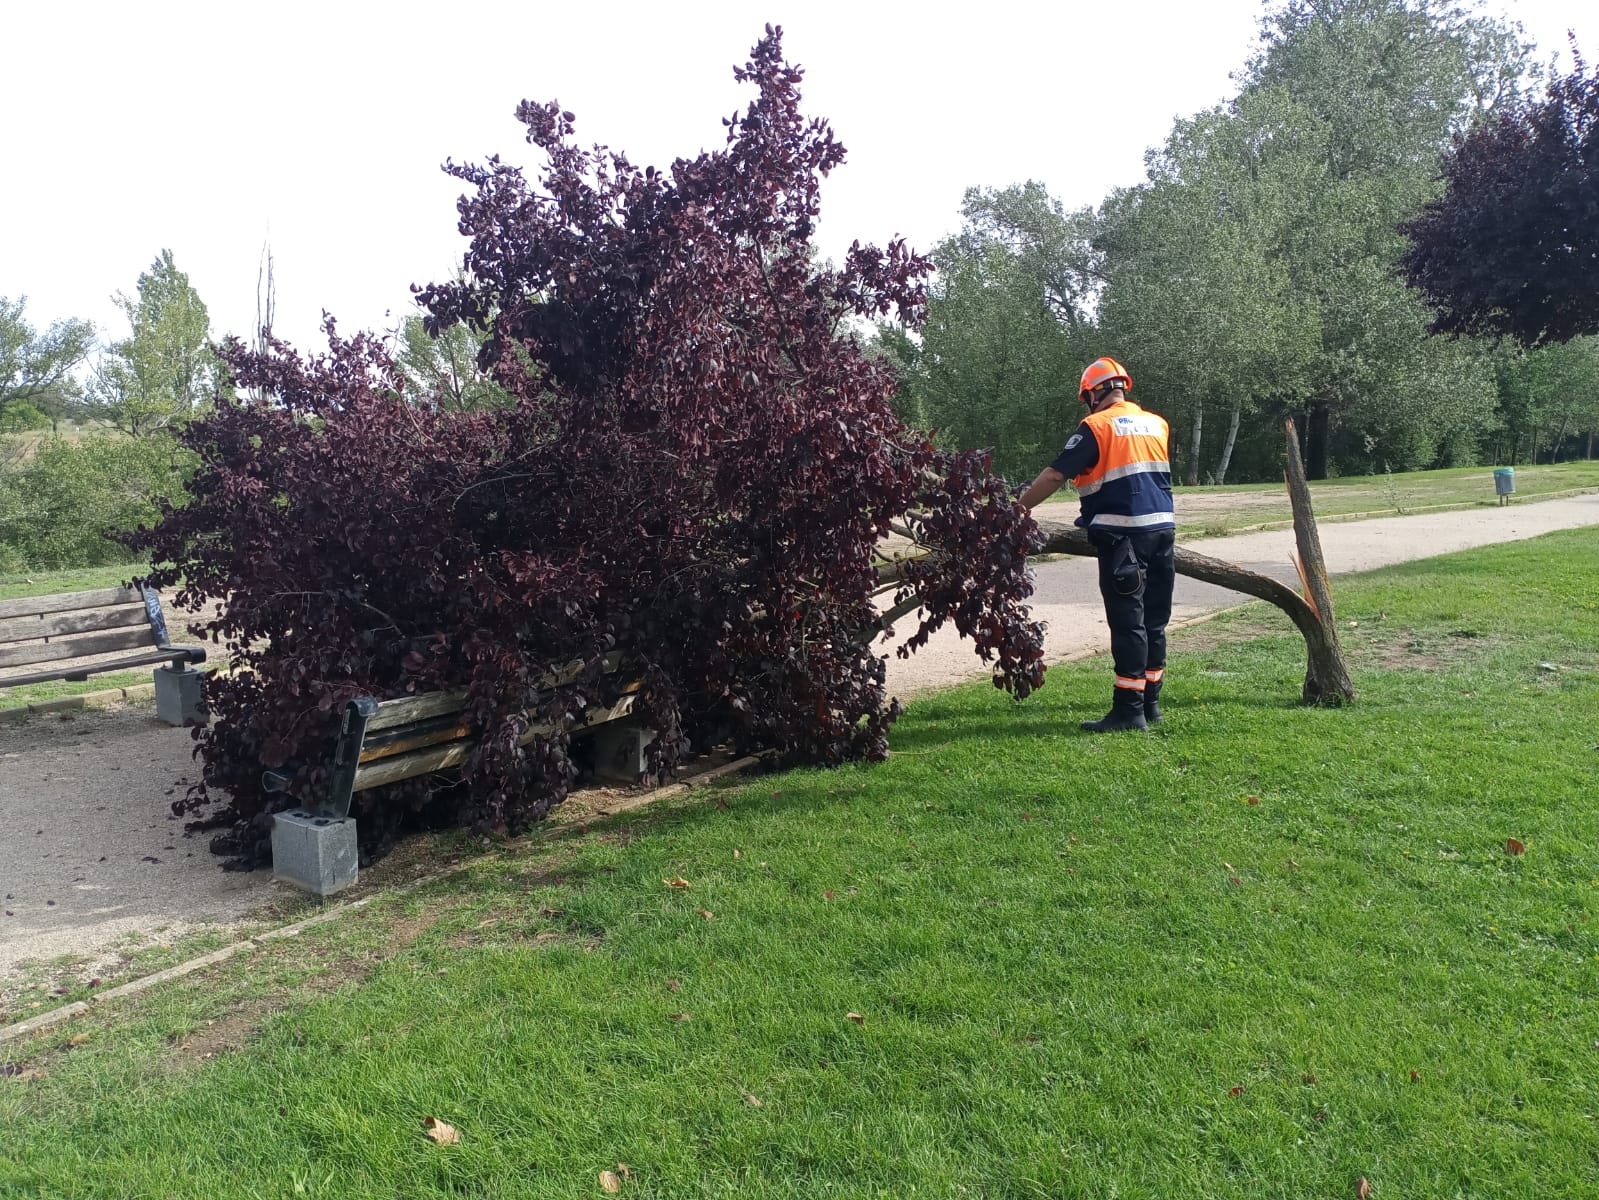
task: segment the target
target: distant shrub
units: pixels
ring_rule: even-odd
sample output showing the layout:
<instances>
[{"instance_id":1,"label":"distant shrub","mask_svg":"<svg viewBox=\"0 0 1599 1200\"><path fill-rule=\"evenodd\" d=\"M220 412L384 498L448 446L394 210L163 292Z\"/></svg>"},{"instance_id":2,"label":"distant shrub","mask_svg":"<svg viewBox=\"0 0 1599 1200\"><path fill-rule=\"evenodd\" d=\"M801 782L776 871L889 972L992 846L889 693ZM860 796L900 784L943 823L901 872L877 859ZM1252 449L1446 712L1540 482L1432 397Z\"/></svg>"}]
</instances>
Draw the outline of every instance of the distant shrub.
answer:
<instances>
[{"instance_id":1,"label":"distant shrub","mask_svg":"<svg viewBox=\"0 0 1599 1200\"><path fill-rule=\"evenodd\" d=\"M21 433L51 428L51 421L49 416L28 401L15 401L0 409L0 434Z\"/></svg>"},{"instance_id":2,"label":"distant shrub","mask_svg":"<svg viewBox=\"0 0 1599 1200\"><path fill-rule=\"evenodd\" d=\"M114 538L156 519L160 499L181 500L184 480L193 465L193 455L167 436L133 439L110 433L90 435L78 440L43 437L32 454L0 464L0 567L9 572L112 565L132 561L135 556Z\"/></svg>"}]
</instances>

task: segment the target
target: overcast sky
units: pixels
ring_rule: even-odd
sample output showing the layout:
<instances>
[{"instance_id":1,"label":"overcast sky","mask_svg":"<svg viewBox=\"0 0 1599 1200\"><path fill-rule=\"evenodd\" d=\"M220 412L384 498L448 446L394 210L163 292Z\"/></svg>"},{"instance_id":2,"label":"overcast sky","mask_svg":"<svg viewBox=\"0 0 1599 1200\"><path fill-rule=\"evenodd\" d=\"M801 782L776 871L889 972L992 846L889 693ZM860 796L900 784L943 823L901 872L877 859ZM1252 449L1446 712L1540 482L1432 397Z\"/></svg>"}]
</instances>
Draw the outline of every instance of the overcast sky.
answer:
<instances>
[{"instance_id":1,"label":"overcast sky","mask_svg":"<svg viewBox=\"0 0 1599 1200\"><path fill-rule=\"evenodd\" d=\"M836 258L853 238L880 243L899 233L923 250L956 228L963 190L1037 178L1069 206L1095 203L1111 188L1139 181L1145 149L1164 140L1173 119L1221 102L1255 41L1260 0L1068 0L941 5L789 0L660 3L478 0L470 5L284 0L273 3L18 3L0 21L8 42L0 221L0 296L28 295L28 318L39 328L62 316L87 316L112 338L127 330L111 299L168 247L210 309L214 333L247 333L255 320L257 264L267 240L276 260L277 332L302 346L317 346L321 310L335 314L343 330L391 328L410 308L408 285L450 276L466 244L455 231L454 201L462 187L438 170L445 158L537 163L512 113L520 99L556 99L577 115L580 142L603 142L654 165L723 143L721 120L751 97L730 76L769 20L784 26L786 57L805 68L806 109L831 121L849 159L824 185L820 249ZM1563 47L1568 25L1593 47L1593 6L1561 0L1487 0L1521 21L1546 52Z\"/></svg>"}]
</instances>

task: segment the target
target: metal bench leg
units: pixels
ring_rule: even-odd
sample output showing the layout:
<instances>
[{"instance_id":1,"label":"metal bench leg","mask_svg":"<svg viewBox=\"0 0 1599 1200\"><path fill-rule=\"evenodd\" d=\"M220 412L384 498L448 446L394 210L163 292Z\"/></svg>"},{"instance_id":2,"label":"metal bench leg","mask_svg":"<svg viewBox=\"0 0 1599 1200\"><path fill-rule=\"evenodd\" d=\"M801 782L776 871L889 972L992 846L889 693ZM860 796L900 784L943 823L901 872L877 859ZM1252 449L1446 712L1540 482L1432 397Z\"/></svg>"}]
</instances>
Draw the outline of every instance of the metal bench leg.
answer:
<instances>
[{"instance_id":1,"label":"metal bench leg","mask_svg":"<svg viewBox=\"0 0 1599 1200\"><path fill-rule=\"evenodd\" d=\"M201 710L201 693L203 674L187 664L172 664L153 671L157 713L160 720L172 726L189 726L206 724L206 719Z\"/></svg>"}]
</instances>

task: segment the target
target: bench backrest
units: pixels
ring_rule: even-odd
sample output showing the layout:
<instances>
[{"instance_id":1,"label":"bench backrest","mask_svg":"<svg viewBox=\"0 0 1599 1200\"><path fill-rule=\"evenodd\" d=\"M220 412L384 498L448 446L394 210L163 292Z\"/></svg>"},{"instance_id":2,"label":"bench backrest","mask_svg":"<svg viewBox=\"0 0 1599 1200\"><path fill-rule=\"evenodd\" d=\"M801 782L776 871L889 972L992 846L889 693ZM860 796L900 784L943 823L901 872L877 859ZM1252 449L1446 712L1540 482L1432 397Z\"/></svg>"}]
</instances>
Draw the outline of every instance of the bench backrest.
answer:
<instances>
[{"instance_id":1,"label":"bench backrest","mask_svg":"<svg viewBox=\"0 0 1599 1200\"><path fill-rule=\"evenodd\" d=\"M64 661L127 650L164 645L166 638L158 604L152 609L154 593L121 587L0 601L0 668Z\"/></svg>"},{"instance_id":2,"label":"bench backrest","mask_svg":"<svg viewBox=\"0 0 1599 1200\"><path fill-rule=\"evenodd\" d=\"M380 701L370 696L359 696L345 705L333 761L326 812L338 817L347 816L353 793L449 769L465 763L477 745L476 734L462 715L467 695L465 688ZM591 706L564 730L574 735L629 716L644 681L637 678L624 686L616 704ZM583 674L583 663L575 662L566 669L538 681L545 688L568 684ZM262 776L266 791L288 791L292 782L289 772L268 769ZM519 738L522 745L557 732L553 725L531 723ZM608 673L618 671L622 656L613 652L605 657L602 668Z\"/></svg>"}]
</instances>

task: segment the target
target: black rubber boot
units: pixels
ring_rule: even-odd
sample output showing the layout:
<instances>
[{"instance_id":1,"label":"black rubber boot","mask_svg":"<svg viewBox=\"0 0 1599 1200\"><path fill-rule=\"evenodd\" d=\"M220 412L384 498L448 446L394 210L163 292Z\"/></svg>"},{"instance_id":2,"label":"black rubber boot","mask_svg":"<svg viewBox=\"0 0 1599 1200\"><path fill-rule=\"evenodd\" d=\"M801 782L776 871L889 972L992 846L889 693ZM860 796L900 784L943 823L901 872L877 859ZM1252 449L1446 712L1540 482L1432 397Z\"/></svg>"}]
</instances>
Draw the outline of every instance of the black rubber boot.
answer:
<instances>
[{"instance_id":1,"label":"black rubber boot","mask_svg":"<svg viewBox=\"0 0 1599 1200\"><path fill-rule=\"evenodd\" d=\"M1142 692L1127 688L1115 688L1111 712L1099 720L1081 722L1081 729L1095 733L1136 730L1141 732L1147 729Z\"/></svg>"},{"instance_id":2,"label":"black rubber boot","mask_svg":"<svg viewBox=\"0 0 1599 1200\"><path fill-rule=\"evenodd\" d=\"M1145 719L1148 724L1160 723L1164 718L1158 702L1164 681L1146 682L1143 694L1143 708Z\"/></svg>"}]
</instances>

